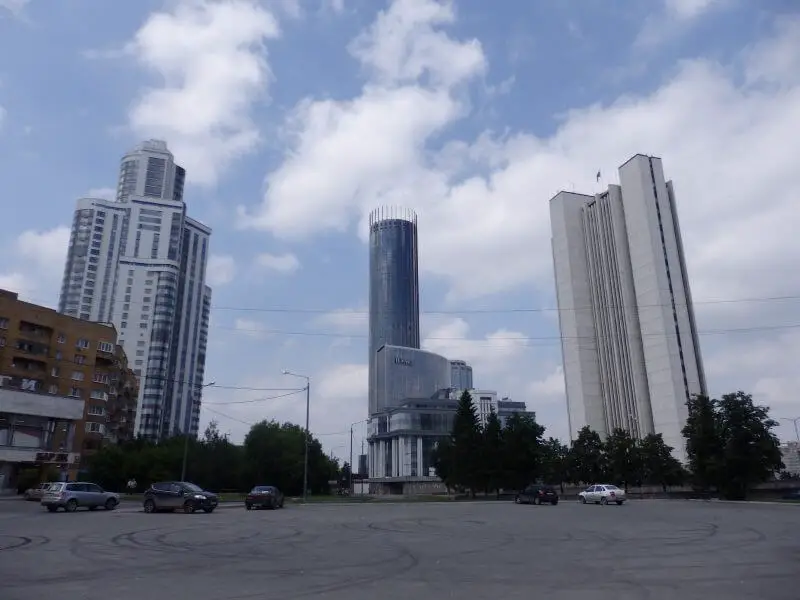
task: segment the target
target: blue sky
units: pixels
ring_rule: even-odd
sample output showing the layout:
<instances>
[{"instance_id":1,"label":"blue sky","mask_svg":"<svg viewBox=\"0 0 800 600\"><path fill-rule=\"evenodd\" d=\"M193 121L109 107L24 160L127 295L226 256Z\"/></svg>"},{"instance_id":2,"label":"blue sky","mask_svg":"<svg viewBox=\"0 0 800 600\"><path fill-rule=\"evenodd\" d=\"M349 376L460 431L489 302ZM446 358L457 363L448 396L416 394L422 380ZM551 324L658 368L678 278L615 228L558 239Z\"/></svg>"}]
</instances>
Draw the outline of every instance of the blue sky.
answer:
<instances>
[{"instance_id":1,"label":"blue sky","mask_svg":"<svg viewBox=\"0 0 800 600\"><path fill-rule=\"evenodd\" d=\"M796 358L800 352L798 301L800 283L791 274L800 254L796 230L800 110L800 19L792 1L698 0L506 0L490 3L480 0L141 0L131 4L92 0L0 0L0 180L3 186L1 285L48 306L56 304L74 200L114 187L120 155L143 138L162 137L188 172L189 213L214 228L209 278L215 290L207 373L220 387L208 389L202 422L215 418L237 440L259 418L302 421L303 395L261 400L281 393L227 388L286 388L297 384L280 375L282 367L312 376L312 429L336 455L347 457L350 425L366 417L366 260L363 215L382 203L413 207L420 217L423 330L427 348L473 363L476 384L527 402L554 436L567 436L549 241L548 199L559 189L598 192L594 176L600 168L604 185L615 181L615 168L636 152L659 155L675 184L710 385L715 394L744 388L772 407L775 416L798 417ZM365 427L355 425L357 448Z\"/></svg>"}]
</instances>

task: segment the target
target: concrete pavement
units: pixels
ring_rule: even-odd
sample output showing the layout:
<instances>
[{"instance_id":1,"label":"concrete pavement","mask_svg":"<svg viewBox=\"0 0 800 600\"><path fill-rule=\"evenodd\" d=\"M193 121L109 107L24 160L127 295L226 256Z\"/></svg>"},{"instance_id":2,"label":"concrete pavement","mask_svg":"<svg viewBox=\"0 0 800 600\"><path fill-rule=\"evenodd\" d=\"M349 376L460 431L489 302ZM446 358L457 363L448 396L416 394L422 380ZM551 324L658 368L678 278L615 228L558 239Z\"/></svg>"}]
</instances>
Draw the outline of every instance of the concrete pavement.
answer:
<instances>
[{"instance_id":1,"label":"concrete pavement","mask_svg":"<svg viewBox=\"0 0 800 600\"><path fill-rule=\"evenodd\" d=\"M34 503L4 503L0 508L0 595L3 600L20 600L55 595L62 600L140 600L144 599L241 600L268 598L301 598L406 600L452 598L515 600L540 596L549 600L689 600L715 598L730 600L796 600L800 581L800 508L793 506L634 500L621 507L583 506L567 501L555 506L520 506L499 502L288 506L278 511L221 510L214 513L145 515L132 506L110 512L46 513Z\"/></svg>"}]
</instances>

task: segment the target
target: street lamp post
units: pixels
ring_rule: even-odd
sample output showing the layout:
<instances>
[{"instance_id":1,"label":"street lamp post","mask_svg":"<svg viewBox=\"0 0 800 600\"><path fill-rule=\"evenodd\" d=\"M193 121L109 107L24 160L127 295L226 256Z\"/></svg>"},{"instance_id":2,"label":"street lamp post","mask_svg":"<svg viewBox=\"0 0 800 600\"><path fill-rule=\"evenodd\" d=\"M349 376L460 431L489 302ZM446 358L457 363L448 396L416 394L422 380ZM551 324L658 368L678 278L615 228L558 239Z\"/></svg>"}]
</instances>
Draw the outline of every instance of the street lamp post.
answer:
<instances>
[{"instance_id":1,"label":"street lamp post","mask_svg":"<svg viewBox=\"0 0 800 600\"><path fill-rule=\"evenodd\" d=\"M793 423L797 441L800 442L800 430L798 427L798 423L800 420L800 416L791 418L783 417L779 418L782 420L788 421Z\"/></svg>"},{"instance_id":2,"label":"street lamp post","mask_svg":"<svg viewBox=\"0 0 800 600\"><path fill-rule=\"evenodd\" d=\"M349 492L351 496L354 495L353 480L353 429L355 425L368 421L365 419L352 423L350 427L350 466L348 488L349 486ZM363 438L362 440L362 447L363 445Z\"/></svg>"},{"instance_id":3,"label":"street lamp post","mask_svg":"<svg viewBox=\"0 0 800 600\"><path fill-rule=\"evenodd\" d=\"M303 481L303 502L307 503L308 477L308 465L309 443L309 439L310 395L310 377L294 373L284 369L282 370L282 374L301 378L306 380L306 411L305 434L304 468Z\"/></svg>"},{"instance_id":4,"label":"street lamp post","mask_svg":"<svg viewBox=\"0 0 800 600\"><path fill-rule=\"evenodd\" d=\"M188 454L188 446L189 432L184 431L184 447L182 465L181 477L181 481L185 481L186 477L187 462ZM215 385L214 381L205 384L200 386L200 390L201 389ZM197 403L197 398L196 394L193 398L193 402L192 407L196 401Z\"/></svg>"}]
</instances>

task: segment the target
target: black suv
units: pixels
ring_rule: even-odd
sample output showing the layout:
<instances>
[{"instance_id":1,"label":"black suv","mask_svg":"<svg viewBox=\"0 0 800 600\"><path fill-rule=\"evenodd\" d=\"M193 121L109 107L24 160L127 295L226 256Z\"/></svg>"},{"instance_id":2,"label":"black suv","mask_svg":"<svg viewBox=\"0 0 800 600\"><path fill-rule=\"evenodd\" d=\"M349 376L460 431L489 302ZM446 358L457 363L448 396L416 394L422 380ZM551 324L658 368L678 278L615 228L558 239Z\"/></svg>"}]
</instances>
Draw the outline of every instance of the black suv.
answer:
<instances>
[{"instance_id":1,"label":"black suv","mask_svg":"<svg viewBox=\"0 0 800 600\"><path fill-rule=\"evenodd\" d=\"M515 503L520 504L539 504L548 503L554 505L558 504L558 494L552 486L536 484L528 486L519 494L515 498Z\"/></svg>"},{"instance_id":2,"label":"black suv","mask_svg":"<svg viewBox=\"0 0 800 600\"><path fill-rule=\"evenodd\" d=\"M181 510L185 513L193 513L200 509L209 514L218 506L218 499L217 495L207 491L192 483L186 482L159 482L151 485L144 494L143 505L145 513L153 513L161 511L170 511Z\"/></svg>"}]
</instances>

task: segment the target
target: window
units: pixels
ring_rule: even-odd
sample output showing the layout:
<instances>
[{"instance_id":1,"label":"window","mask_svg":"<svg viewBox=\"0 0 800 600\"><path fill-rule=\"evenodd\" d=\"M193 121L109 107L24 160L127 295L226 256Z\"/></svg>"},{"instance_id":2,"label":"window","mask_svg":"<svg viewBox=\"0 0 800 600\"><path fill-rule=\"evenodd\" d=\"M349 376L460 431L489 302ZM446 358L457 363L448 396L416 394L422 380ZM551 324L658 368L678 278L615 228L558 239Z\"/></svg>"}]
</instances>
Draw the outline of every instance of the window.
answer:
<instances>
[{"instance_id":1,"label":"window","mask_svg":"<svg viewBox=\"0 0 800 600\"><path fill-rule=\"evenodd\" d=\"M81 389L76 387L72 387L70 390L69 396L71 397L80 398L81 396Z\"/></svg>"},{"instance_id":2,"label":"window","mask_svg":"<svg viewBox=\"0 0 800 600\"><path fill-rule=\"evenodd\" d=\"M7 318L1 317L0 318L0 329L8 329L9 324L9 320Z\"/></svg>"},{"instance_id":3,"label":"window","mask_svg":"<svg viewBox=\"0 0 800 600\"><path fill-rule=\"evenodd\" d=\"M78 354L74 356L74 363L80 365L85 364L85 356Z\"/></svg>"},{"instance_id":4,"label":"window","mask_svg":"<svg viewBox=\"0 0 800 600\"><path fill-rule=\"evenodd\" d=\"M54 377L59 377L60 375L60 371L59 367L53 367L51 370L51 376Z\"/></svg>"},{"instance_id":5,"label":"window","mask_svg":"<svg viewBox=\"0 0 800 600\"><path fill-rule=\"evenodd\" d=\"M139 326L140 326L140 329L146 329L147 327L147 323L145 322L141 322Z\"/></svg>"},{"instance_id":6,"label":"window","mask_svg":"<svg viewBox=\"0 0 800 600\"><path fill-rule=\"evenodd\" d=\"M85 349L89 348L89 342L88 340L84 338L79 338L76 343L76 347L80 348Z\"/></svg>"},{"instance_id":7,"label":"window","mask_svg":"<svg viewBox=\"0 0 800 600\"><path fill-rule=\"evenodd\" d=\"M85 422L85 431L88 433L96 433L103 434L105 431L105 427L103 424L94 422Z\"/></svg>"},{"instance_id":8,"label":"window","mask_svg":"<svg viewBox=\"0 0 800 600\"><path fill-rule=\"evenodd\" d=\"M127 327L127 322L123 321L122 323L121 321L121 328L124 329Z\"/></svg>"},{"instance_id":9,"label":"window","mask_svg":"<svg viewBox=\"0 0 800 600\"><path fill-rule=\"evenodd\" d=\"M101 390L92 390L89 396L93 399L107 401L108 397L107 393Z\"/></svg>"},{"instance_id":10,"label":"window","mask_svg":"<svg viewBox=\"0 0 800 600\"><path fill-rule=\"evenodd\" d=\"M0 347L2 347L6 346L6 339L4 336L0 336Z\"/></svg>"},{"instance_id":11,"label":"window","mask_svg":"<svg viewBox=\"0 0 800 600\"><path fill-rule=\"evenodd\" d=\"M84 379L84 373L80 371L73 371L71 377L72 380L79 381L83 381Z\"/></svg>"},{"instance_id":12,"label":"window","mask_svg":"<svg viewBox=\"0 0 800 600\"><path fill-rule=\"evenodd\" d=\"M55 352L55 359L58 360L62 360L63 356L61 351L60 350Z\"/></svg>"},{"instance_id":13,"label":"window","mask_svg":"<svg viewBox=\"0 0 800 600\"><path fill-rule=\"evenodd\" d=\"M57 343L61 344L65 343L66 339L66 338L65 334L61 333L59 333L57 339Z\"/></svg>"},{"instance_id":14,"label":"window","mask_svg":"<svg viewBox=\"0 0 800 600\"><path fill-rule=\"evenodd\" d=\"M144 350L137 350L136 352L136 356L144 356L145 352Z\"/></svg>"},{"instance_id":15,"label":"window","mask_svg":"<svg viewBox=\"0 0 800 600\"><path fill-rule=\"evenodd\" d=\"M101 341L99 342L98 343L98 351L102 352L111 353L112 353L114 349L114 345L111 342Z\"/></svg>"},{"instance_id":16,"label":"window","mask_svg":"<svg viewBox=\"0 0 800 600\"><path fill-rule=\"evenodd\" d=\"M48 391L49 394L57 394L58 392L58 386L54 384L53 384L49 386Z\"/></svg>"},{"instance_id":17,"label":"window","mask_svg":"<svg viewBox=\"0 0 800 600\"><path fill-rule=\"evenodd\" d=\"M96 383L108 383L109 379L108 375L104 373L94 373L93 377L93 381Z\"/></svg>"},{"instance_id":18,"label":"window","mask_svg":"<svg viewBox=\"0 0 800 600\"><path fill-rule=\"evenodd\" d=\"M101 406L98 406L92 405L88 407L88 414L94 416L104 416L105 414L105 408Z\"/></svg>"}]
</instances>

